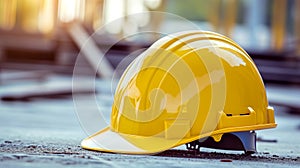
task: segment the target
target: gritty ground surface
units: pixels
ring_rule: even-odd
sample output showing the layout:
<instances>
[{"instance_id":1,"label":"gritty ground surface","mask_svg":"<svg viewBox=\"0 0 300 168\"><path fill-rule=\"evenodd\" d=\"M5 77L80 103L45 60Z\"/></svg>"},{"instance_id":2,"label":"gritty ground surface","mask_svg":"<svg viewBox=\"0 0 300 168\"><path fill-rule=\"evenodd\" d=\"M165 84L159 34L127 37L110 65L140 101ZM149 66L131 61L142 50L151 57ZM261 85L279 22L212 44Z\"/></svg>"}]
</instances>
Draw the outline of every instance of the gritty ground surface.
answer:
<instances>
[{"instance_id":1,"label":"gritty ground surface","mask_svg":"<svg viewBox=\"0 0 300 168\"><path fill-rule=\"evenodd\" d=\"M203 149L199 152L189 151L185 150L183 146L155 155L148 156L142 155L125 155L95 152L81 149L79 145L82 139L86 137L89 132L93 132L95 128L87 128L83 121L80 123L76 114L72 98L62 98L60 99L38 99L26 102L0 102L0 167L67 167L129 167L296 167L300 167L300 117L297 115L291 115L285 112L281 109L277 109L276 114L277 128L257 132L259 140L257 144L257 153L250 156L240 152L209 149ZM97 95L98 107L104 111L103 115L108 121L112 97L109 88L104 87L105 82L99 83L101 92ZM10 84L5 84L0 87L0 95L6 93L12 88L17 87ZM87 102L86 109L91 108Z\"/></svg>"}]
</instances>

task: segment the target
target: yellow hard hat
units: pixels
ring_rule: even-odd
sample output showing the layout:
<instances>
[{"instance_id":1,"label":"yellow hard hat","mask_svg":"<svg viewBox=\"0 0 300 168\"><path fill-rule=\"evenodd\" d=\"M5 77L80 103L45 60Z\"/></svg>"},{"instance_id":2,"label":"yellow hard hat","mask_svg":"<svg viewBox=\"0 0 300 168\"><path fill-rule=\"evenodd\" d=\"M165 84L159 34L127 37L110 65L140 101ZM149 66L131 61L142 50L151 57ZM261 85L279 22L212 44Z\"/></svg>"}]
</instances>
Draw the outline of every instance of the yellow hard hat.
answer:
<instances>
[{"instance_id":1,"label":"yellow hard hat","mask_svg":"<svg viewBox=\"0 0 300 168\"><path fill-rule=\"evenodd\" d=\"M186 31L164 36L133 61L125 71L120 80L116 90L112 110L110 126L83 140L81 144L83 148L98 151L134 154L151 154L167 150L180 145L187 144L188 149L197 149L201 146L229 149L243 149L247 152L255 152L255 135L254 130L272 128L276 127L273 108L268 105L265 88L261 77L252 59L242 48L230 39L219 34L203 31ZM232 140L234 136L240 139L242 147L235 147Z\"/></svg>"}]
</instances>

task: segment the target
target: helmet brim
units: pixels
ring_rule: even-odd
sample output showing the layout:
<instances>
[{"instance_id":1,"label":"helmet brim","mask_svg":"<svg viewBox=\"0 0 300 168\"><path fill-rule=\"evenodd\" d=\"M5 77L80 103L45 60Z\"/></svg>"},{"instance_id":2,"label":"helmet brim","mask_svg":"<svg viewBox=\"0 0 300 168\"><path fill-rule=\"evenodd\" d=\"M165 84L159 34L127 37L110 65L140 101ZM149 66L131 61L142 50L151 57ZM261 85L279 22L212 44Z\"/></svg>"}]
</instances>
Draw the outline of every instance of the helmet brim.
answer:
<instances>
[{"instance_id":1,"label":"helmet brim","mask_svg":"<svg viewBox=\"0 0 300 168\"><path fill-rule=\"evenodd\" d=\"M82 148L95 151L115 153L132 154L154 154L159 153L177 146L187 143L191 139L166 139L162 137L140 136L125 134L112 131L109 127L108 127L83 140L81 143Z\"/></svg>"}]
</instances>

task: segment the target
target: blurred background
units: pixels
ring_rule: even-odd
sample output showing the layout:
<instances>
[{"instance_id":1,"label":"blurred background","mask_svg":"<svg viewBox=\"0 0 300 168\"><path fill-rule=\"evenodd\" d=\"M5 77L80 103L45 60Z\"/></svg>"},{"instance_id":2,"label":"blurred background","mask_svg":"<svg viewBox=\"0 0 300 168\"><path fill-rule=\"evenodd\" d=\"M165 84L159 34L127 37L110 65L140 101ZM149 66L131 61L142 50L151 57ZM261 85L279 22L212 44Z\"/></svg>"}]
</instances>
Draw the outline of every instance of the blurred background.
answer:
<instances>
[{"instance_id":1,"label":"blurred background","mask_svg":"<svg viewBox=\"0 0 300 168\"><path fill-rule=\"evenodd\" d=\"M83 152L79 145L82 139L109 125L111 109L115 87L121 74L131 61L154 42L165 34L183 30L198 29L218 32L231 38L243 47L254 60L264 80L269 102L275 109L276 121L279 127L270 130L258 131L257 142L258 151L266 156L274 156L277 163L279 155L285 158L293 157L299 161L300 156L300 139L299 135L300 125L300 0L168 0L0 0L0 160L5 161L7 157L6 153L21 153L21 157L33 149L27 146L34 146L38 154L45 155L39 146L44 146L46 151L57 149ZM15 165L18 162L23 163L19 159L4 163ZM41 160L38 156L36 160L30 161L32 165ZM68 149L68 144L76 147ZM75 157L77 163L79 157Z\"/></svg>"},{"instance_id":2,"label":"blurred background","mask_svg":"<svg viewBox=\"0 0 300 168\"><path fill-rule=\"evenodd\" d=\"M98 60L97 54L103 54L104 64L99 77L111 77L115 68L119 66L123 59L130 56L119 73L127 66L138 53L131 55L134 51L147 48L162 35L142 36L118 41L116 40L133 33L149 29L159 31L166 29L170 32L176 32L182 25L180 19L166 17L159 15L146 14L141 17L132 17L130 16L140 12L154 11L167 12L187 19L203 30L216 31L233 39L245 49L254 60L260 71L266 84L270 104L285 108L289 112L299 114L300 108L300 0L184 0L54 0L0 0L0 94L3 108L6 101L27 101L48 98L63 98L70 99L72 92L70 83L76 61L78 70L82 76L92 74L97 67L94 62ZM85 41L93 33L92 40L87 45L92 46L87 50L82 52L83 58L77 61L78 54ZM84 86L76 90L82 94L89 94L95 90ZM107 52L103 53L111 44L115 44ZM103 84L97 91L106 90ZM115 24L108 24L117 19ZM103 28L98 32L99 28Z\"/></svg>"}]
</instances>

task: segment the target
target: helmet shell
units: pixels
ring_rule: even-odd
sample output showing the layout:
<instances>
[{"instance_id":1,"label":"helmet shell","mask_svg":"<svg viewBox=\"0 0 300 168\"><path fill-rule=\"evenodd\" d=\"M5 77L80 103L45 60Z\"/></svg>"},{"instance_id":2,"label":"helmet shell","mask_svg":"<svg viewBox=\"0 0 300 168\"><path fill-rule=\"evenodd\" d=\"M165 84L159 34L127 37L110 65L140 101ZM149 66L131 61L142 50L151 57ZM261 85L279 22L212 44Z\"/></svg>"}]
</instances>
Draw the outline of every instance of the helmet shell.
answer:
<instances>
[{"instance_id":1,"label":"helmet shell","mask_svg":"<svg viewBox=\"0 0 300 168\"><path fill-rule=\"evenodd\" d=\"M130 64L120 79L115 95L112 109L110 130L121 135L126 140L149 153L159 152L170 148L202 138L212 136L218 141L224 133L256 130L276 127L273 108L268 106L265 88L261 77L252 59L241 47L227 37L212 32L196 31L187 31L166 36L156 42ZM126 151L123 153L133 153Z\"/></svg>"}]
</instances>

